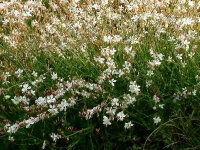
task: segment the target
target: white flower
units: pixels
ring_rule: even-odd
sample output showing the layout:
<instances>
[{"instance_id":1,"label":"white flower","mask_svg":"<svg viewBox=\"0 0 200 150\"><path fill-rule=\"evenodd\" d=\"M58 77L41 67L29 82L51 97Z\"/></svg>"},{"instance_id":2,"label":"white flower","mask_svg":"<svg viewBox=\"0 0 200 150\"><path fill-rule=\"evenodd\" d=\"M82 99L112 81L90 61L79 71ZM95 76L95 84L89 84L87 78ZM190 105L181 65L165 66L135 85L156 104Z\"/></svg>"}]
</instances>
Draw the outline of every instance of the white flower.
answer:
<instances>
[{"instance_id":1,"label":"white flower","mask_svg":"<svg viewBox=\"0 0 200 150\"><path fill-rule=\"evenodd\" d=\"M38 105L44 105L46 102L46 98L40 97L36 100L35 99L35 103Z\"/></svg>"},{"instance_id":2,"label":"white flower","mask_svg":"<svg viewBox=\"0 0 200 150\"><path fill-rule=\"evenodd\" d=\"M161 61L157 59L156 59L151 62L149 63L153 66L159 66L161 63Z\"/></svg>"},{"instance_id":3,"label":"white flower","mask_svg":"<svg viewBox=\"0 0 200 150\"><path fill-rule=\"evenodd\" d=\"M64 111L62 110L66 111L66 108L69 107L69 104L64 98L60 104L58 104L58 108L60 108L60 111Z\"/></svg>"},{"instance_id":4,"label":"white flower","mask_svg":"<svg viewBox=\"0 0 200 150\"><path fill-rule=\"evenodd\" d=\"M131 63L127 61L126 60L123 66L126 70L129 70L130 66L131 68Z\"/></svg>"},{"instance_id":5,"label":"white flower","mask_svg":"<svg viewBox=\"0 0 200 150\"><path fill-rule=\"evenodd\" d=\"M14 141L14 137L13 136L9 136L9 140L13 142Z\"/></svg>"},{"instance_id":6,"label":"white flower","mask_svg":"<svg viewBox=\"0 0 200 150\"><path fill-rule=\"evenodd\" d=\"M19 104L21 102L21 98L20 100L16 95L14 98L15 99L10 100L16 105Z\"/></svg>"},{"instance_id":7,"label":"white flower","mask_svg":"<svg viewBox=\"0 0 200 150\"><path fill-rule=\"evenodd\" d=\"M118 77L120 77L125 74L124 73L121 69L116 73L120 76Z\"/></svg>"},{"instance_id":8,"label":"white flower","mask_svg":"<svg viewBox=\"0 0 200 150\"><path fill-rule=\"evenodd\" d=\"M55 142L62 137L61 136L61 135L53 133L52 132L51 137L53 140Z\"/></svg>"},{"instance_id":9,"label":"white flower","mask_svg":"<svg viewBox=\"0 0 200 150\"><path fill-rule=\"evenodd\" d=\"M74 28L76 28L81 29L82 25L82 23L80 23L79 21L74 24Z\"/></svg>"},{"instance_id":10,"label":"white flower","mask_svg":"<svg viewBox=\"0 0 200 150\"><path fill-rule=\"evenodd\" d=\"M140 86L136 84L136 81L133 82L132 80L130 83L129 90L131 93L136 93L134 94L138 95L140 91Z\"/></svg>"},{"instance_id":11,"label":"white flower","mask_svg":"<svg viewBox=\"0 0 200 150\"><path fill-rule=\"evenodd\" d=\"M106 113L112 115L110 116L114 116L116 112L116 109L114 109L111 107L107 108L107 109Z\"/></svg>"},{"instance_id":12,"label":"white flower","mask_svg":"<svg viewBox=\"0 0 200 150\"><path fill-rule=\"evenodd\" d=\"M154 95L153 100L156 102L154 103L158 103L160 100L158 96Z\"/></svg>"},{"instance_id":13,"label":"white flower","mask_svg":"<svg viewBox=\"0 0 200 150\"><path fill-rule=\"evenodd\" d=\"M100 6L97 4L95 4L91 7L94 8L96 10L100 9Z\"/></svg>"},{"instance_id":14,"label":"white flower","mask_svg":"<svg viewBox=\"0 0 200 150\"><path fill-rule=\"evenodd\" d=\"M112 38L109 34L108 36L104 36L103 39L104 42L109 42L107 43L112 42L113 38L113 36Z\"/></svg>"},{"instance_id":15,"label":"white flower","mask_svg":"<svg viewBox=\"0 0 200 150\"><path fill-rule=\"evenodd\" d=\"M182 54L177 54L176 57L180 60L182 60Z\"/></svg>"},{"instance_id":16,"label":"white flower","mask_svg":"<svg viewBox=\"0 0 200 150\"><path fill-rule=\"evenodd\" d=\"M10 97L10 95L8 95L4 96L5 99L9 99Z\"/></svg>"},{"instance_id":17,"label":"white flower","mask_svg":"<svg viewBox=\"0 0 200 150\"><path fill-rule=\"evenodd\" d=\"M122 111L118 113L117 116L118 120L123 121L123 120L126 115L122 112L124 111Z\"/></svg>"},{"instance_id":18,"label":"white flower","mask_svg":"<svg viewBox=\"0 0 200 150\"><path fill-rule=\"evenodd\" d=\"M156 56L160 59L158 60L163 60L164 55L160 53L161 54L159 54Z\"/></svg>"},{"instance_id":19,"label":"white flower","mask_svg":"<svg viewBox=\"0 0 200 150\"><path fill-rule=\"evenodd\" d=\"M35 77L39 76L38 75L38 73L34 71L33 70L32 75Z\"/></svg>"},{"instance_id":20,"label":"white flower","mask_svg":"<svg viewBox=\"0 0 200 150\"><path fill-rule=\"evenodd\" d=\"M108 5L108 0L101 0L103 6L104 5Z\"/></svg>"},{"instance_id":21,"label":"white flower","mask_svg":"<svg viewBox=\"0 0 200 150\"><path fill-rule=\"evenodd\" d=\"M120 0L120 3L125 3L125 0Z\"/></svg>"},{"instance_id":22,"label":"white flower","mask_svg":"<svg viewBox=\"0 0 200 150\"><path fill-rule=\"evenodd\" d=\"M114 98L112 101L111 105L114 106L119 106L119 102L118 104L119 100L120 99Z\"/></svg>"},{"instance_id":23,"label":"white flower","mask_svg":"<svg viewBox=\"0 0 200 150\"><path fill-rule=\"evenodd\" d=\"M172 57L170 56L168 56L168 61L171 62L172 62Z\"/></svg>"},{"instance_id":24,"label":"white flower","mask_svg":"<svg viewBox=\"0 0 200 150\"><path fill-rule=\"evenodd\" d=\"M108 81L110 82L109 83L113 86L115 85L113 84L117 81L113 79Z\"/></svg>"},{"instance_id":25,"label":"white flower","mask_svg":"<svg viewBox=\"0 0 200 150\"><path fill-rule=\"evenodd\" d=\"M26 125L26 129L27 128L31 127L29 126L35 123L35 118L31 117L31 118L25 121Z\"/></svg>"},{"instance_id":26,"label":"white flower","mask_svg":"<svg viewBox=\"0 0 200 150\"><path fill-rule=\"evenodd\" d=\"M25 96L21 97L23 96L20 96L21 101L25 103L24 104L30 105L29 104L29 99Z\"/></svg>"},{"instance_id":27,"label":"white flower","mask_svg":"<svg viewBox=\"0 0 200 150\"><path fill-rule=\"evenodd\" d=\"M30 84L25 84L21 87L23 87L22 90L23 94L24 93L31 89L32 88L28 85Z\"/></svg>"},{"instance_id":28,"label":"white flower","mask_svg":"<svg viewBox=\"0 0 200 150\"><path fill-rule=\"evenodd\" d=\"M58 109L54 106L56 105L50 105L50 109L48 109L49 112L54 115L58 114Z\"/></svg>"},{"instance_id":29,"label":"white flower","mask_svg":"<svg viewBox=\"0 0 200 150\"><path fill-rule=\"evenodd\" d=\"M54 73L50 76L52 76L52 80L56 80L58 78L57 73L52 72Z\"/></svg>"},{"instance_id":30,"label":"white flower","mask_svg":"<svg viewBox=\"0 0 200 150\"><path fill-rule=\"evenodd\" d=\"M47 103L52 103L56 102L56 100L54 96L52 95L48 96L47 97Z\"/></svg>"},{"instance_id":31,"label":"white flower","mask_svg":"<svg viewBox=\"0 0 200 150\"><path fill-rule=\"evenodd\" d=\"M126 122L124 128L127 129L131 128L133 125L131 122L131 121L127 123Z\"/></svg>"},{"instance_id":32,"label":"white flower","mask_svg":"<svg viewBox=\"0 0 200 150\"><path fill-rule=\"evenodd\" d=\"M190 7L194 7L194 2L192 1L188 1L188 4Z\"/></svg>"},{"instance_id":33,"label":"white flower","mask_svg":"<svg viewBox=\"0 0 200 150\"><path fill-rule=\"evenodd\" d=\"M17 97L15 95L14 99L10 100L16 105L20 103L21 102L25 102L23 103L28 105L29 103L29 99L25 97L27 96L25 96L21 97L23 96Z\"/></svg>"},{"instance_id":34,"label":"white flower","mask_svg":"<svg viewBox=\"0 0 200 150\"><path fill-rule=\"evenodd\" d=\"M113 42L120 42L122 39L123 38L119 36L121 35L114 35L113 40ZM117 14L115 14L117 19L118 16L119 18L119 15Z\"/></svg>"},{"instance_id":35,"label":"white flower","mask_svg":"<svg viewBox=\"0 0 200 150\"><path fill-rule=\"evenodd\" d=\"M196 96L196 94L197 90L193 90L192 94L194 95L192 96Z\"/></svg>"},{"instance_id":36,"label":"white flower","mask_svg":"<svg viewBox=\"0 0 200 150\"><path fill-rule=\"evenodd\" d=\"M104 64L105 59L101 57L94 57L94 59L95 61L101 63L99 64Z\"/></svg>"},{"instance_id":37,"label":"white flower","mask_svg":"<svg viewBox=\"0 0 200 150\"><path fill-rule=\"evenodd\" d=\"M42 149L45 149L46 145L46 141L44 140L42 147Z\"/></svg>"},{"instance_id":38,"label":"white flower","mask_svg":"<svg viewBox=\"0 0 200 150\"><path fill-rule=\"evenodd\" d=\"M126 100L126 104L130 105L128 104L134 104L136 102L136 98L131 96L130 94L127 94L122 97Z\"/></svg>"},{"instance_id":39,"label":"white flower","mask_svg":"<svg viewBox=\"0 0 200 150\"><path fill-rule=\"evenodd\" d=\"M160 117L154 117L153 119L155 124L158 124L160 121L161 123L161 121Z\"/></svg>"},{"instance_id":40,"label":"white flower","mask_svg":"<svg viewBox=\"0 0 200 150\"><path fill-rule=\"evenodd\" d=\"M35 86L36 86L36 81L31 82L32 85Z\"/></svg>"},{"instance_id":41,"label":"white flower","mask_svg":"<svg viewBox=\"0 0 200 150\"><path fill-rule=\"evenodd\" d=\"M146 87L147 87L151 86L152 82L152 80L148 81L146 81Z\"/></svg>"},{"instance_id":42,"label":"white flower","mask_svg":"<svg viewBox=\"0 0 200 150\"><path fill-rule=\"evenodd\" d=\"M164 104L159 104L159 106L162 110L164 108Z\"/></svg>"},{"instance_id":43,"label":"white flower","mask_svg":"<svg viewBox=\"0 0 200 150\"><path fill-rule=\"evenodd\" d=\"M9 133L13 133L17 132L17 131L19 128L19 124L15 123L15 124L9 127L8 128L7 132Z\"/></svg>"},{"instance_id":44,"label":"white flower","mask_svg":"<svg viewBox=\"0 0 200 150\"><path fill-rule=\"evenodd\" d=\"M6 76L6 77L10 77L11 76L9 72L4 73L2 74Z\"/></svg>"},{"instance_id":45,"label":"white flower","mask_svg":"<svg viewBox=\"0 0 200 150\"><path fill-rule=\"evenodd\" d=\"M35 96L35 91L33 90L31 90L31 94Z\"/></svg>"},{"instance_id":46,"label":"white flower","mask_svg":"<svg viewBox=\"0 0 200 150\"><path fill-rule=\"evenodd\" d=\"M147 76L151 76L155 73L151 70L148 70L147 72Z\"/></svg>"},{"instance_id":47,"label":"white flower","mask_svg":"<svg viewBox=\"0 0 200 150\"><path fill-rule=\"evenodd\" d=\"M23 72L23 70L19 69L15 72L15 75L16 73L19 78Z\"/></svg>"},{"instance_id":48,"label":"white flower","mask_svg":"<svg viewBox=\"0 0 200 150\"><path fill-rule=\"evenodd\" d=\"M107 118L109 117L103 116L103 124L107 126L107 125L111 125L111 123L109 119Z\"/></svg>"}]
</instances>

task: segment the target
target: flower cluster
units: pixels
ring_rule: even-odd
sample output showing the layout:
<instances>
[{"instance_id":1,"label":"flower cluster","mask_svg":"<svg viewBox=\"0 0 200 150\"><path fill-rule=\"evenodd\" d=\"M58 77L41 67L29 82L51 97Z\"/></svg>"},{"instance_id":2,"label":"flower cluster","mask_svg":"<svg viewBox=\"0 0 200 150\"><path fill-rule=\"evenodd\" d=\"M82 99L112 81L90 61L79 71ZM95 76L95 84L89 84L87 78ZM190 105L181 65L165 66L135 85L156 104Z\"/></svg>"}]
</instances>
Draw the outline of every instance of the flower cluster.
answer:
<instances>
[{"instance_id":1,"label":"flower cluster","mask_svg":"<svg viewBox=\"0 0 200 150\"><path fill-rule=\"evenodd\" d=\"M55 126L43 136L42 148L48 147L49 141L57 142L72 136L68 134L73 131L72 135L79 133L74 126L80 126L79 121L88 123L95 121L95 128L109 128L117 124L126 131L134 130L138 120L135 114L137 113L149 118L153 127L157 126L172 117L164 115L168 107L181 107L181 102L198 96L200 87L199 56L200 2L189 0L167 0L163 1L157 0L136 0L132 1L124 0L102 0L98 1L64 0L35 1L31 0L11 0L0 3L0 43L3 48L0 54L0 64L3 68L0 75L0 106L4 112L16 113L15 118L9 118L6 113L2 129L8 136L10 141L14 141L15 134L24 129L33 128L34 125L49 121ZM69 118L76 118L77 123L72 125Z\"/></svg>"}]
</instances>

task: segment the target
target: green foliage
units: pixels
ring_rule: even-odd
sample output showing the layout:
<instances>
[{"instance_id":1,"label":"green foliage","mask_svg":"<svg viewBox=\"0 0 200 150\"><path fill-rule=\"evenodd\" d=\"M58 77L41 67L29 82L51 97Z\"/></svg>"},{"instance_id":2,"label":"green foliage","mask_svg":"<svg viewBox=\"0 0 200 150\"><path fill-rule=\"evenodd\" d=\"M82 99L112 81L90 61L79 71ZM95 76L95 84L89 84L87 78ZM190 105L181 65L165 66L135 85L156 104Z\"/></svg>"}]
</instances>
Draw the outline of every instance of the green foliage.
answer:
<instances>
[{"instance_id":1,"label":"green foliage","mask_svg":"<svg viewBox=\"0 0 200 150\"><path fill-rule=\"evenodd\" d=\"M59 1L41 0L43 7L35 8L34 15L22 18L23 22L19 22L18 16L13 15L9 16L9 10L6 17L15 20L3 25L4 17L1 13L0 28L0 77L0 149L16 149L23 150L42 149L44 143L46 143L45 149L96 150L110 150L114 149L141 150L167 149L171 150L182 149L200 149L200 97L200 61L200 42L193 37L189 44L188 49L180 46L181 39L187 39L187 35L192 36L194 29L194 37L199 36L198 27L191 25L187 19L184 27L173 21L173 17L182 18L185 14L174 16L179 12L174 11L172 17L167 17L167 9L159 7L152 11L153 17L148 17L145 23L146 7L137 7L140 20L134 15L135 9L129 12L124 8L126 4L122 3L119 11L120 0L116 0L112 3L105 4L103 12L94 5L88 6L91 1L80 0L79 4L69 2L60 4ZM154 15L153 11L158 11L157 15L163 12L166 19L172 20L169 25L158 21ZM132 82L139 90L138 94L129 89ZM31 118L36 118L41 115L39 120L29 124L25 121ZM15 133L10 133L9 126L19 125ZM23 5L17 5L12 7L20 10L11 13L20 14ZM14 98L24 96L27 100L15 103ZM57 97L55 102L47 102L48 96ZM44 98L46 103L41 106L37 102L39 98ZM121 121L116 115L123 111L125 116ZM127 104L127 94L136 101ZM53 132L61 136L57 141L52 138ZM26 84L32 87L24 93L22 90ZM65 99L68 105L65 110L61 110L62 106ZM108 108L115 108L115 114L109 114ZM125 126L130 120L133 125L129 129ZM121 15L120 19L108 18L119 14ZM107 117L110 124L104 123L103 117ZM59 112L52 112L51 108L55 111L54 106L58 107ZM17 74L18 69L23 69L21 75ZM112 105L114 97L119 101ZM190 52L195 52L194 56L190 57ZM102 58L102 62L98 62L97 58ZM36 21L36 25L32 25L32 21ZM62 88L66 90L62 96ZM170 8L176 9L171 3ZM177 38L170 42L171 37ZM26 12L20 16L27 16ZM117 40L112 41L115 35ZM161 119L156 122L156 117ZM103 38L109 38L108 42ZM91 110L92 116L88 115ZM121 76L119 69L123 72Z\"/></svg>"},{"instance_id":2,"label":"green foliage","mask_svg":"<svg viewBox=\"0 0 200 150\"><path fill-rule=\"evenodd\" d=\"M100 99L95 101L88 99L80 98L83 102L80 102L78 107L68 110L64 115L59 113L59 116L47 120L41 121L29 129L20 129L18 133L15 136L16 141L11 144L3 137L1 137L2 140L1 145L6 149L10 149L18 147L20 149L29 149L41 147L44 138L49 139L49 134L54 131L57 132L61 130L64 134L66 138L58 141L56 145L48 145L53 149L59 148L70 149L125 149L144 149L164 148L179 149L187 147L190 148L198 148L199 140L199 130L200 120L198 119L200 115L198 110L199 104L197 96L193 96L190 100L186 99L181 99L181 101L173 101L174 98L172 94L180 90L181 87L194 85L196 81L194 75L197 74L197 69L195 69L195 62L190 62L187 68L181 68L180 65L168 62L163 62L163 65L156 70L152 78L154 82L150 90L145 87L145 81L149 78L145 75L147 70L146 62L150 57L145 49L149 46L145 46L142 53L137 54L133 64L133 66L137 71L131 73L130 78L136 79L141 86L143 92L141 97L137 101L134 107L130 107L126 112L134 123L134 127L129 130L122 130L123 124L119 122L113 123L113 125L106 128L103 126L99 117L95 116L89 121L83 119L79 116L72 114L78 114L83 105L85 105L90 108L103 100ZM61 76L68 80L70 76L80 76L87 81L96 80L100 73L100 67L92 65L91 58L95 55L96 47L91 47L89 52L90 57L85 57L80 54L66 54L71 57L70 60L62 59L58 56L54 54L48 56L43 53L32 54L39 60L34 62L27 57L23 60L13 55L17 59L11 59L7 57L14 64L17 69L28 63L30 68L38 72L39 73L48 72L48 68L51 68ZM18 107L13 107L10 101L3 100L2 94L0 104L0 105L5 107L5 110L1 109L1 119L8 118L13 121L22 119L26 115ZM152 97L155 92L162 98L166 108L158 112L162 117L163 123L159 126L153 125L152 116L153 112L152 109L153 105ZM116 97L120 97L128 89L127 85L127 81L122 78L116 82L116 86L112 88L109 86L105 85L105 89L109 90L109 93ZM53 82L49 76L43 85L38 87L39 91L43 91L53 86ZM11 86L15 81L17 84L18 79L14 77L11 84L6 86L13 94L16 90L15 85ZM123 55L119 52L115 57L120 67L123 61ZM25 67L26 75L21 79L24 81L29 80L31 75ZM61 119L57 121L57 124L52 124L52 120L59 118ZM73 127L74 130L70 131L69 127ZM171 49L167 49L168 52L172 52ZM186 73L185 77L180 73ZM37 93L37 95L43 95L43 93ZM24 135L28 135L25 140ZM136 74L142 74L138 77ZM6 56L2 56L4 60ZM69 142L65 140L69 138ZM69 145L64 147L63 145Z\"/></svg>"}]
</instances>

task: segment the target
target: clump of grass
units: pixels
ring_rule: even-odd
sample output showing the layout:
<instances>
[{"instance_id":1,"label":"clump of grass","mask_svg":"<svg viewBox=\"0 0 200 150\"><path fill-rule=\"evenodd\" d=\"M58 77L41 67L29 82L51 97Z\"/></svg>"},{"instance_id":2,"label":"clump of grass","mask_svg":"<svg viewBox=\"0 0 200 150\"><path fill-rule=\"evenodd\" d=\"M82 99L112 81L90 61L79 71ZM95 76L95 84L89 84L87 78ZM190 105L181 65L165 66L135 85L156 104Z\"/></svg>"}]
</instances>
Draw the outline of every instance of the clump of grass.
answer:
<instances>
[{"instance_id":1,"label":"clump of grass","mask_svg":"<svg viewBox=\"0 0 200 150\"><path fill-rule=\"evenodd\" d=\"M31 1L7 2L0 3L1 28L0 45L0 134L1 144L4 149L11 149L15 148L24 149L121 149L199 149L199 144L199 88L199 58L199 13L200 3L196 1L167 1L163 2L157 1L110 1L104 0L100 2L92 1L62 1L47 0L40 2Z\"/></svg>"}]
</instances>

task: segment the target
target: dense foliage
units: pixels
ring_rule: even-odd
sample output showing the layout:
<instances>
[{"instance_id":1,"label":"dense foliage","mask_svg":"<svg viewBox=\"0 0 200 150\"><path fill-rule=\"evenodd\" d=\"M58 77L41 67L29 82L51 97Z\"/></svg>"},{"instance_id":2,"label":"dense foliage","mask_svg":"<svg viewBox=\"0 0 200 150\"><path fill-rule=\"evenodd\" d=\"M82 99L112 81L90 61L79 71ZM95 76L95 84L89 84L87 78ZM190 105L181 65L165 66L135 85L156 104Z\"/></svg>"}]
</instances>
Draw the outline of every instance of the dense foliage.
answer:
<instances>
[{"instance_id":1,"label":"dense foliage","mask_svg":"<svg viewBox=\"0 0 200 150\"><path fill-rule=\"evenodd\" d=\"M200 2L196 0L98 0L8 0L3 0L0 4L0 149L109 149L130 149L134 150L147 149L200 149L200 113L199 109L200 103L200 42Z\"/></svg>"}]
</instances>

